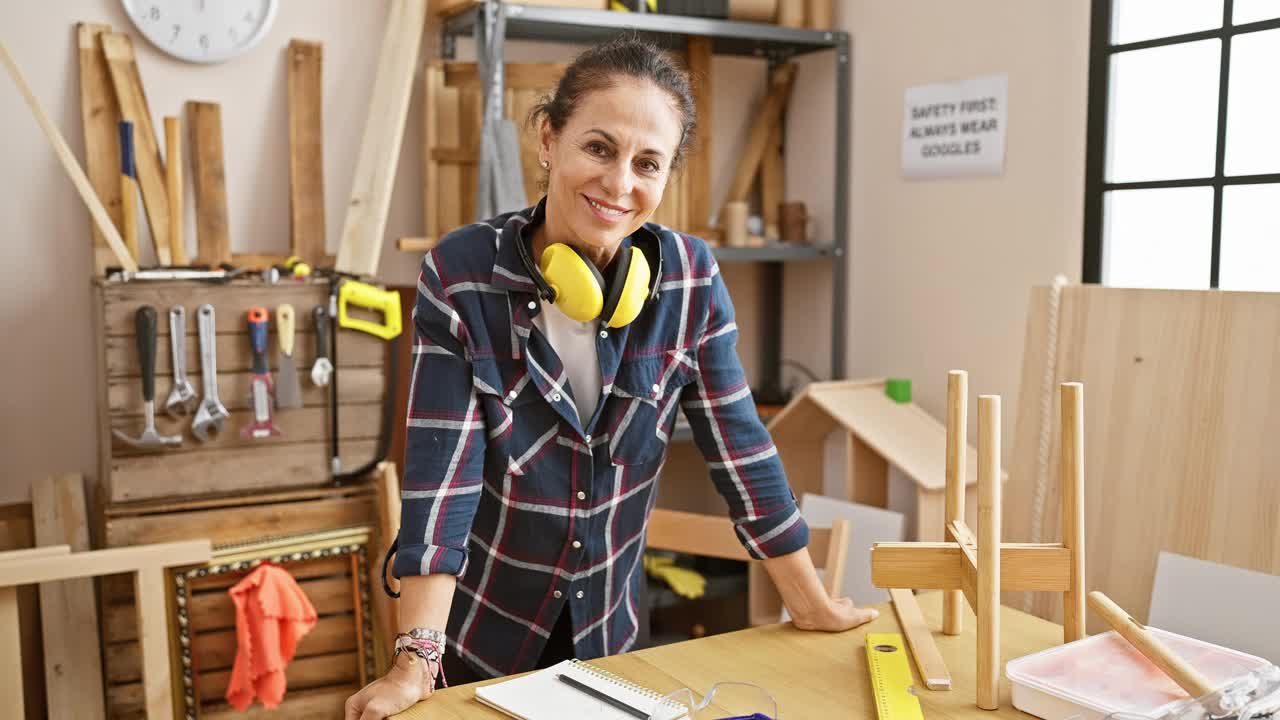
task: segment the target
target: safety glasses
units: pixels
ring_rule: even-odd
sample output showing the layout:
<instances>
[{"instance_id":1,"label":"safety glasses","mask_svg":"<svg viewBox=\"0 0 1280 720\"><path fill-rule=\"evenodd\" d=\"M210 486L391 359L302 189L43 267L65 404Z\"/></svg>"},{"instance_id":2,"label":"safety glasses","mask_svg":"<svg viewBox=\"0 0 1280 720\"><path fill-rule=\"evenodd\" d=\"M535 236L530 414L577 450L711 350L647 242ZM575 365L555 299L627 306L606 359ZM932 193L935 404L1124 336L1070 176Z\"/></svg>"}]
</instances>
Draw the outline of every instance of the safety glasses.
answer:
<instances>
[{"instance_id":1,"label":"safety glasses","mask_svg":"<svg viewBox=\"0 0 1280 720\"><path fill-rule=\"evenodd\" d=\"M749 683L735 682L722 682L714 684L707 693L701 696L693 690L686 688L668 694L657 704L649 716L650 720L775 720L779 718L777 704L773 697L761 687Z\"/></svg>"}]
</instances>

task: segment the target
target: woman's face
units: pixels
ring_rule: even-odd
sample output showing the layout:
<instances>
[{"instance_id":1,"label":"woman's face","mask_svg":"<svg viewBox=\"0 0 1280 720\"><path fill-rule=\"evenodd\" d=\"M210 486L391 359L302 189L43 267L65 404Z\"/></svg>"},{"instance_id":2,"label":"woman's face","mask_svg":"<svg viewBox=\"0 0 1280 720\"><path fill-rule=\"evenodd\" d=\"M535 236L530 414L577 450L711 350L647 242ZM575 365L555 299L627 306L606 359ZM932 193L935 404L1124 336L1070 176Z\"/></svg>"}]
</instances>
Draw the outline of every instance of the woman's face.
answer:
<instances>
[{"instance_id":1,"label":"woman's face","mask_svg":"<svg viewBox=\"0 0 1280 720\"><path fill-rule=\"evenodd\" d=\"M550 162L546 227L553 240L570 243L594 258L610 259L621 241L646 222L660 203L681 134L681 119L670 95L651 82L624 77L611 86L585 95L558 135L544 122L541 131L540 160Z\"/></svg>"}]
</instances>

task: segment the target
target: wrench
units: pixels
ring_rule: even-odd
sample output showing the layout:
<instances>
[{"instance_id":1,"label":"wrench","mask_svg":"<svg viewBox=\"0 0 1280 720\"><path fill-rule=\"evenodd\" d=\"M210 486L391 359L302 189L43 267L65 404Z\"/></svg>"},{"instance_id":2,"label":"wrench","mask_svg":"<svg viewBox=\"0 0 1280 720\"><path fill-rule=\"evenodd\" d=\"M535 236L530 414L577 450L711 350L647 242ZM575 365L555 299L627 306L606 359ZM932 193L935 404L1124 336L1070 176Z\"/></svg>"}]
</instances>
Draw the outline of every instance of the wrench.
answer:
<instances>
[{"instance_id":1,"label":"wrench","mask_svg":"<svg viewBox=\"0 0 1280 720\"><path fill-rule=\"evenodd\" d=\"M215 435L221 431L225 420L230 415L218 398L216 366L216 328L214 308L209 304L203 304L197 310L198 320L204 397L198 409L192 425L192 431L196 438L202 442L207 442L210 438L210 430Z\"/></svg>"},{"instance_id":2,"label":"wrench","mask_svg":"<svg viewBox=\"0 0 1280 720\"><path fill-rule=\"evenodd\" d=\"M173 377L173 386L165 405L165 411L174 418L185 417L198 406L198 398L186 375L185 360L185 331L186 323L185 308L179 304L170 308L168 315Z\"/></svg>"},{"instance_id":3,"label":"wrench","mask_svg":"<svg viewBox=\"0 0 1280 720\"><path fill-rule=\"evenodd\" d=\"M311 379L316 386L327 386L333 372L333 367L327 352L325 339L329 329L326 308L322 305L317 305L313 310L313 317L316 353L316 359L311 370Z\"/></svg>"}]
</instances>

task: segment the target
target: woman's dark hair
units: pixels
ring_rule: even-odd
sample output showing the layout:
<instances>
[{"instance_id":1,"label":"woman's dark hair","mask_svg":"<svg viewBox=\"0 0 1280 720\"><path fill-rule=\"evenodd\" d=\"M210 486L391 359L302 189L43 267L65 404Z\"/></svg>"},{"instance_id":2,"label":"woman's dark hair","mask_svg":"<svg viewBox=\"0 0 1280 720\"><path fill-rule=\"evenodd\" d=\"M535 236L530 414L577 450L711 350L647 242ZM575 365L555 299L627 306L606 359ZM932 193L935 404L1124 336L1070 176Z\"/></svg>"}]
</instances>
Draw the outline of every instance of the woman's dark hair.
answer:
<instances>
[{"instance_id":1,"label":"woman's dark hair","mask_svg":"<svg viewBox=\"0 0 1280 720\"><path fill-rule=\"evenodd\" d=\"M535 128L544 116L554 133L559 133L580 104L582 98L594 91L611 87L620 76L650 81L669 95L681 121L681 136L672 160L672 169L679 166L696 127L696 112L688 76L667 54L655 45L632 36L623 36L589 48L579 54L568 67L561 78L553 95L546 98L531 111L529 121Z\"/></svg>"}]
</instances>

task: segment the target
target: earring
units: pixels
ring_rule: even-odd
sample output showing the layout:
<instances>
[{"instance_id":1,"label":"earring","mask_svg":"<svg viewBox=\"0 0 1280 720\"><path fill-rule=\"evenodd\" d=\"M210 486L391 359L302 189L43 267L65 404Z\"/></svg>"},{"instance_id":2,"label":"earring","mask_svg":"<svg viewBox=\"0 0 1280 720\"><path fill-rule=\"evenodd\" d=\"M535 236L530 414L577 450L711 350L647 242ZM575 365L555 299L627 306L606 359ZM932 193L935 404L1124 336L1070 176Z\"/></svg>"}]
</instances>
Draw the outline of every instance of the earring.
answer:
<instances>
[{"instance_id":1,"label":"earring","mask_svg":"<svg viewBox=\"0 0 1280 720\"><path fill-rule=\"evenodd\" d=\"M545 170L549 169L549 163L547 160L543 160L539 163L541 167L541 168Z\"/></svg>"}]
</instances>

